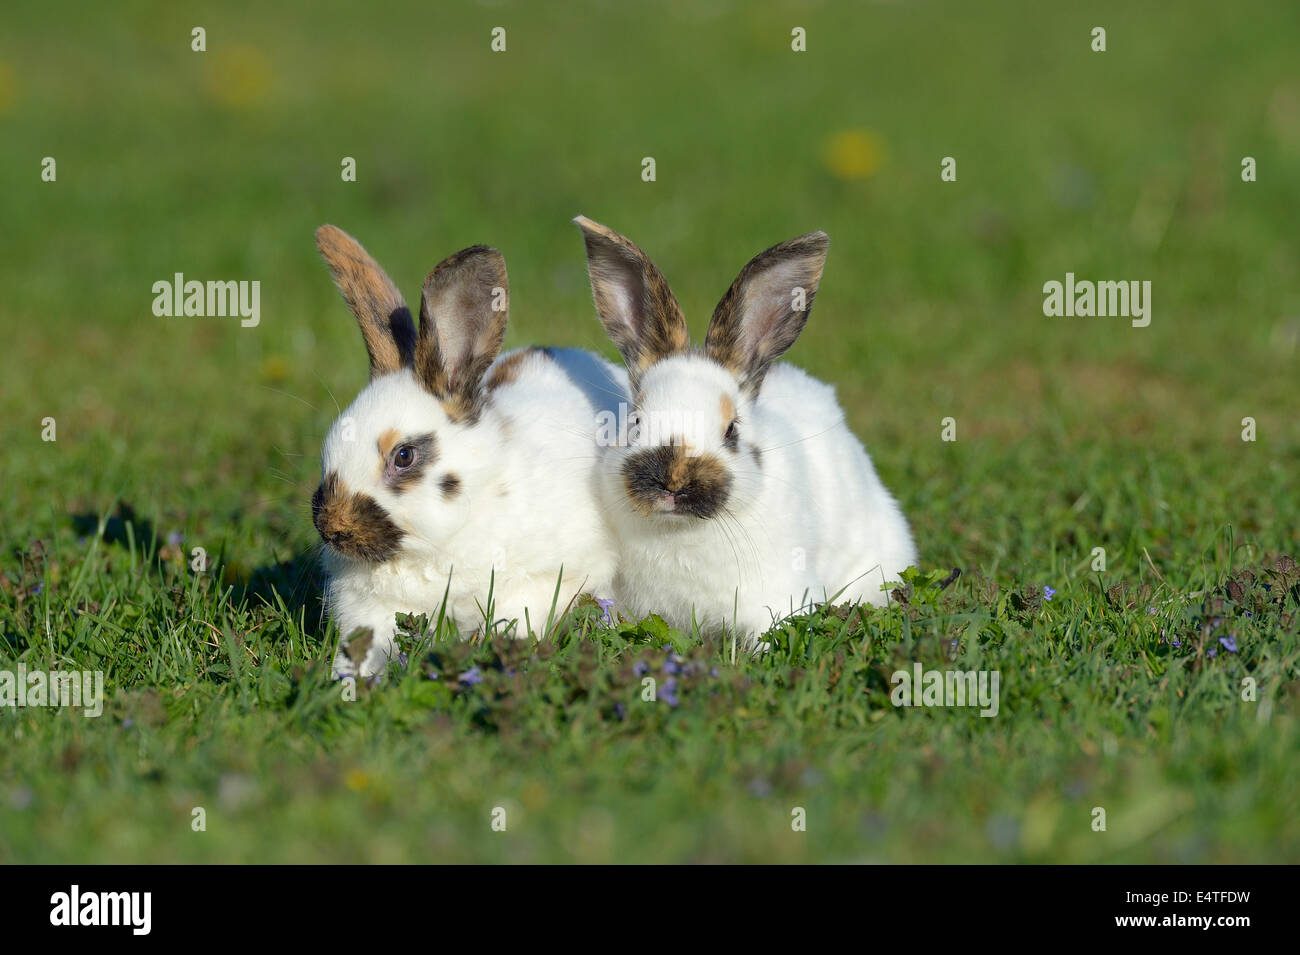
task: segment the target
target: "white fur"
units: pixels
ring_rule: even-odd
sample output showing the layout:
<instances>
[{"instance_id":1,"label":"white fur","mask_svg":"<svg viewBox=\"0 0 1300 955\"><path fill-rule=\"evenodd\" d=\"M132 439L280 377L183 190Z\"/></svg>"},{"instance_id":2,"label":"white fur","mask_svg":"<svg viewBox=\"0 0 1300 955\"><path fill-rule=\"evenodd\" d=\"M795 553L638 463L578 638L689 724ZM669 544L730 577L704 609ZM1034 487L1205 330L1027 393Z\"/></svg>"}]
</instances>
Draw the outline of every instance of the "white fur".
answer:
<instances>
[{"instance_id":1,"label":"white fur","mask_svg":"<svg viewBox=\"0 0 1300 955\"><path fill-rule=\"evenodd\" d=\"M637 409L643 421L691 422L690 433L683 436L695 450L716 455L729 469L733 481L726 509L710 518L658 513L646 516L630 508L621 471L623 460L636 446L605 450L600 496L613 521L620 548L614 598L636 616L657 612L675 628L736 631L751 648L773 622L820 601L886 603L883 587L917 559L915 545L899 505L882 484L862 444L848 428L832 387L785 363L770 367L755 403L744 400L734 375L701 354L680 354L657 361L642 377ZM723 394L738 409L740 442L736 453L724 447ZM761 449L761 466L755 463L751 448ZM657 445L672 440L661 431Z\"/></svg>"},{"instance_id":2,"label":"white fur","mask_svg":"<svg viewBox=\"0 0 1300 955\"><path fill-rule=\"evenodd\" d=\"M494 389L476 424L451 423L439 401L420 386L409 368L374 379L342 414L325 439L321 473L336 471L348 489L372 496L406 534L399 556L382 563L366 562L325 548L328 606L342 637L361 626L373 629L374 641L359 670L363 678L381 673L396 650L396 613L437 614L446 594L446 612L466 635L484 627L490 587L493 626L517 619L516 635L543 634L552 611L556 619L578 593L611 594L616 556L609 528L597 504L594 423L599 412L626 400L626 372L591 354L568 349L526 356L515 380ZM383 484L376 448L380 435L390 428L405 436L434 432L438 456L416 484L399 494ZM449 472L460 478L460 493L445 501L437 482ZM341 647L334 662L335 677L353 675L356 669Z\"/></svg>"}]
</instances>

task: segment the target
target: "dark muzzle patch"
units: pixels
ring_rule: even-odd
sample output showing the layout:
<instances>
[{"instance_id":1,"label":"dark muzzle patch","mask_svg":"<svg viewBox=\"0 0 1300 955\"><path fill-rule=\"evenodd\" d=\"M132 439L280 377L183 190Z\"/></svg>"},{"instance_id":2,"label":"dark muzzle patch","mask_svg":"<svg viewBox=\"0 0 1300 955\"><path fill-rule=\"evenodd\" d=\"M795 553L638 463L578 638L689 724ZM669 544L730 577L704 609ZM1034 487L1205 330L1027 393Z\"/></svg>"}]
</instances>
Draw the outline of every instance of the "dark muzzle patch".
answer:
<instances>
[{"instance_id":1,"label":"dark muzzle patch","mask_svg":"<svg viewBox=\"0 0 1300 955\"><path fill-rule=\"evenodd\" d=\"M655 447L636 451L629 455L623 466L624 485L629 501L637 512L647 516L657 513L668 514L686 514L701 518L710 518L725 506L730 493L731 477L725 465L714 455L706 453L692 455L681 445Z\"/></svg>"},{"instance_id":2,"label":"dark muzzle patch","mask_svg":"<svg viewBox=\"0 0 1300 955\"><path fill-rule=\"evenodd\" d=\"M395 525L381 505L367 495L346 490L335 473L330 473L318 488L312 498L312 519L322 539L328 546L345 555L373 562L383 562L396 555L399 550L404 533Z\"/></svg>"}]
</instances>

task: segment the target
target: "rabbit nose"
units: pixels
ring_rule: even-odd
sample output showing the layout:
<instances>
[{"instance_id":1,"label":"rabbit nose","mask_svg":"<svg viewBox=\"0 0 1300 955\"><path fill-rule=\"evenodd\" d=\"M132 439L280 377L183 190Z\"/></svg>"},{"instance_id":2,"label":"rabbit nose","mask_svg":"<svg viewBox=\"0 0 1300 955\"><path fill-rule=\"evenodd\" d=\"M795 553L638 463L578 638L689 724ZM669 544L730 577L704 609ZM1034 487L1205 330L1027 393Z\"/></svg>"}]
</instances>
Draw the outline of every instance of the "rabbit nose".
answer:
<instances>
[{"instance_id":1,"label":"rabbit nose","mask_svg":"<svg viewBox=\"0 0 1300 955\"><path fill-rule=\"evenodd\" d=\"M395 525L389 515L376 501L365 494L349 491L340 482L336 473L331 472L313 495L312 504L313 521L324 542L341 553L368 561L382 562L394 556L400 550L404 532Z\"/></svg>"}]
</instances>

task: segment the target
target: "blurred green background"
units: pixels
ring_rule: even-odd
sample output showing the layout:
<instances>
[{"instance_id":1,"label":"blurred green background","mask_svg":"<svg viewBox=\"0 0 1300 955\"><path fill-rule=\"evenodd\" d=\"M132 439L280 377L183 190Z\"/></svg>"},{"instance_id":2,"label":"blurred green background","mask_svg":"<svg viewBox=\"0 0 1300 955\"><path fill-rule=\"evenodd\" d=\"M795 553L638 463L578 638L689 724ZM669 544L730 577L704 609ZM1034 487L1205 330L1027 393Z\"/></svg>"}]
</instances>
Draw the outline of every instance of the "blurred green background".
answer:
<instances>
[{"instance_id":1,"label":"blurred green background","mask_svg":"<svg viewBox=\"0 0 1300 955\"><path fill-rule=\"evenodd\" d=\"M425 272L451 251L483 241L506 254L513 294L507 345L572 343L615 355L594 317L574 215L582 213L633 237L668 276L699 339L713 306L750 255L814 228L829 231L832 249L813 317L788 358L836 385L852 422L912 521L925 567L961 567L1009 582L1087 578L1093 546L1108 547L1113 581L1159 570L1176 590L1237 557L1296 551L1300 536L1297 352L1300 347L1300 70L1300 7L1291 2L1066 5L1035 2L709 3L374 3L6 3L0 35L0 432L5 567L16 576L32 540L52 541L70 568L85 518L129 505L161 540L174 533L221 556L227 583L302 556L315 544L307 509L325 428L365 381L365 350L312 245L313 228L330 221L359 237L413 301ZM189 278L261 281L261 325L242 329L235 318L155 318L151 285L178 272ZM1071 271L1079 278L1151 281L1152 324L1133 329L1125 318L1045 318L1042 285ZM56 643L57 628L16 610L12 587L4 594L10 653ZM1260 822L1235 851L1229 838L1196 858L1257 858L1273 840ZM941 801L920 848L898 848L891 858L947 858ZM118 681L165 687L175 675L143 665ZM325 637L308 620L299 659L327 656ZM807 29L807 53L791 51L791 28ZM57 444L40 441L45 416L57 419ZM1257 160L1258 182L1241 181L1243 156ZM957 182L941 182L940 161L956 158ZM1092 52L1092 27L1107 29L1107 52ZM957 419L957 442L939 440L946 416ZM341 181L343 157L356 158L357 182ZM57 182L40 180L45 156L57 159ZM491 51L491 29L505 27L507 51ZM206 53L190 50L193 27L206 29ZM1257 420L1258 441L1240 440L1245 416ZM642 182L642 158L655 157L657 181ZM689 858L690 833L664 850ZM11 784L22 757L5 745ZM13 834L21 858L40 851Z\"/></svg>"},{"instance_id":2,"label":"blurred green background","mask_svg":"<svg viewBox=\"0 0 1300 955\"><path fill-rule=\"evenodd\" d=\"M1124 2L1077 10L1036 3L731 4L379 5L362 15L347 3L274 10L260 4L9 5L0 75L4 209L0 251L8 347L3 350L5 444L23 463L9 497L58 513L70 496L138 490L177 516L286 495L265 465L269 447L306 456L277 462L294 480L307 478L329 415L364 382L364 350L315 253L311 231L326 220L354 232L414 299L422 276L448 252L481 241L505 252L514 293L508 344L569 343L612 351L593 317L573 215L583 213L631 235L659 262L700 334L714 304L746 259L771 243L818 227L832 234L832 250L814 320L789 358L839 386L853 423L921 525L923 551L948 560L971 545L923 512L983 486L939 478L932 454L962 455L963 442L1089 448L1100 442L1184 451L1189 462L1209 449L1223 452L1221 480L1296 463L1295 364L1300 325L1295 214L1300 198L1300 80L1293 60L1300 10L1284 2L1231 9L1212 2L1133 8ZM262 323L255 331L218 319L154 319L150 285L174 274L262 281ZM1041 285L1072 270L1078 277L1151 280L1153 324L1134 330L1121 320L1044 318ZM25 456L45 414L59 419L61 451L96 445L95 468L69 468L68 454ZM958 447L938 447L939 419L958 418ZM1026 481L1026 503L1045 504L1055 488ZM1268 496L1229 518L1266 521ZM1258 419L1260 443L1240 443L1240 418ZM808 29L808 53L790 51L791 26ZM1107 26L1108 52L1090 51L1092 25ZM1259 182L1240 182L1243 155L1257 158ZM58 182L40 182L41 157L58 160ZM192 26L206 27L208 53L190 51ZM490 29L507 27L507 52L490 52ZM941 157L957 159L958 182L940 182ZM341 181L340 161L355 156L359 181ZM657 159L657 182L640 181L642 157ZM318 416L263 384L318 406Z\"/></svg>"}]
</instances>

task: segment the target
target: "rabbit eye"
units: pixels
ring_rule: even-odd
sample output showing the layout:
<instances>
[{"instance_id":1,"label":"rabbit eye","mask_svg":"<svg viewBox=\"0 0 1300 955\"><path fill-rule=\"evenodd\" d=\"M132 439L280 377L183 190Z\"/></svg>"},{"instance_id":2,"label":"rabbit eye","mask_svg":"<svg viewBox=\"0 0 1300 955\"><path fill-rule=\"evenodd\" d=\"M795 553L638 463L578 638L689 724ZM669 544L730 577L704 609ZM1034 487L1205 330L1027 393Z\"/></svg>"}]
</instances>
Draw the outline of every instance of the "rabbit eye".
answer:
<instances>
[{"instance_id":1,"label":"rabbit eye","mask_svg":"<svg viewBox=\"0 0 1300 955\"><path fill-rule=\"evenodd\" d=\"M400 493L417 486L422 476L439 458L436 436L431 432L421 435L409 437L406 443L396 445L396 435L393 436L394 446L389 452L384 468L383 480L394 493Z\"/></svg>"},{"instance_id":2,"label":"rabbit eye","mask_svg":"<svg viewBox=\"0 0 1300 955\"><path fill-rule=\"evenodd\" d=\"M410 445L404 445L397 449L394 454L393 461L395 467L399 470L405 470L411 467L415 462L417 458L417 453L415 448Z\"/></svg>"},{"instance_id":3,"label":"rabbit eye","mask_svg":"<svg viewBox=\"0 0 1300 955\"><path fill-rule=\"evenodd\" d=\"M739 441L738 420L732 420L727 429L724 435L724 443L728 449L733 451L737 450Z\"/></svg>"}]
</instances>

